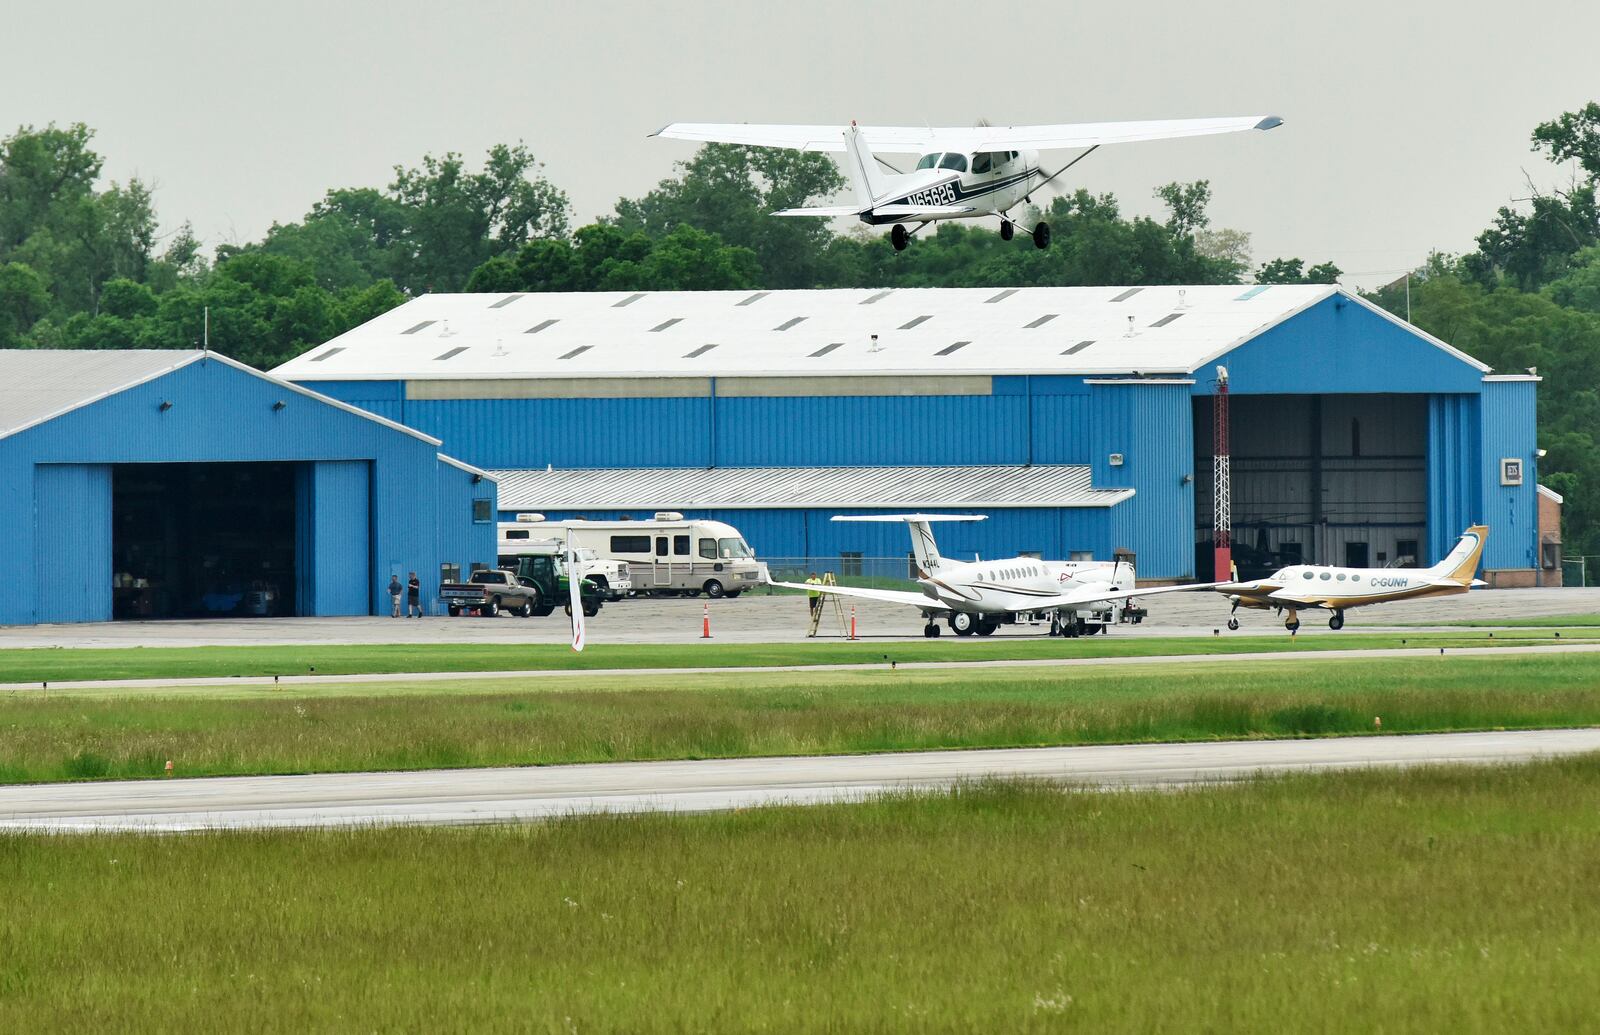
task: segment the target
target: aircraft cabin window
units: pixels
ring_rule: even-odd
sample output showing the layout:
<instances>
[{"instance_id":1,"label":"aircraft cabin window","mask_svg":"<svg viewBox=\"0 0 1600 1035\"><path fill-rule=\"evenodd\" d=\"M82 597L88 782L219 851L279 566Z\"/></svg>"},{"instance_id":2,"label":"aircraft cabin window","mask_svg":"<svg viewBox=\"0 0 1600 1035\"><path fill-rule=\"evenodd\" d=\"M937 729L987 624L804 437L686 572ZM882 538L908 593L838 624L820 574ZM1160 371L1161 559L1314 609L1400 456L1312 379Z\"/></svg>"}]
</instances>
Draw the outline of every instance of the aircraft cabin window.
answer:
<instances>
[{"instance_id":1,"label":"aircraft cabin window","mask_svg":"<svg viewBox=\"0 0 1600 1035\"><path fill-rule=\"evenodd\" d=\"M945 153L939 164L941 168L962 172L966 172L968 168L967 160L965 154L953 153Z\"/></svg>"},{"instance_id":2,"label":"aircraft cabin window","mask_svg":"<svg viewBox=\"0 0 1600 1035\"><path fill-rule=\"evenodd\" d=\"M1347 576L1343 573L1339 573L1337 576L1337 581L1345 581Z\"/></svg>"},{"instance_id":3,"label":"aircraft cabin window","mask_svg":"<svg viewBox=\"0 0 1600 1035\"><path fill-rule=\"evenodd\" d=\"M915 169L932 169L937 167L940 156L938 152L922 155L916 165Z\"/></svg>"},{"instance_id":4,"label":"aircraft cabin window","mask_svg":"<svg viewBox=\"0 0 1600 1035\"><path fill-rule=\"evenodd\" d=\"M1331 572L1323 572L1320 577L1322 580L1327 581L1331 579Z\"/></svg>"},{"instance_id":5,"label":"aircraft cabin window","mask_svg":"<svg viewBox=\"0 0 1600 1035\"><path fill-rule=\"evenodd\" d=\"M986 152L981 152L974 155L972 162L971 171L976 174L979 173L990 173L992 166L991 154Z\"/></svg>"},{"instance_id":6,"label":"aircraft cabin window","mask_svg":"<svg viewBox=\"0 0 1600 1035\"><path fill-rule=\"evenodd\" d=\"M1361 582L1361 577L1358 573L1352 576L1352 581L1357 582Z\"/></svg>"},{"instance_id":7,"label":"aircraft cabin window","mask_svg":"<svg viewBox=\"0 0 1600 1035\"><path fill-rule=\"evenodd\" d=\"M1306 571L1303 577L1308 580L1313 578L1314 576L1312 572Z\"/></svg>"}]
</instances>

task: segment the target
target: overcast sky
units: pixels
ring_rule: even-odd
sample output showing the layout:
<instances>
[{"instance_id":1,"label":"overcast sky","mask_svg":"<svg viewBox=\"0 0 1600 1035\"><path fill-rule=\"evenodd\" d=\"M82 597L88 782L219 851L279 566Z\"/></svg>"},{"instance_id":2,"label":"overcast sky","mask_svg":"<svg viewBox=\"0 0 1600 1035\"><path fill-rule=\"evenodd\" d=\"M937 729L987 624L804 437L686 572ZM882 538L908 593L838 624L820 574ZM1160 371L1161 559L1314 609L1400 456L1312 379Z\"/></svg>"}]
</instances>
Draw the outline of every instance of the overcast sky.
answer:
<instances>
[{"instance_id":1,"label":"overcast sky","mask_svg":"<svg viewBox=\"0 0 1600 1035\"><path fill-rule=\"evenodd\" d=\"M1545 187L1564 177L1527 150L1534 124L1600 96L1600 2L1412 0L1336 4L1099 2L713 3L413 3L403 0L111 3L17 0L6 5L0 77L0 132L25 124L87 122L114 180L137 175L154 184L165 227L190 220L207 244L257 239L272 222L299 219L328 187L386 184L392 166L451 149L475 158L494 142L524 140L573 199L579 224L610 211L618 196L644 193L695 145L645 138L666 121L848 122L906 124L1026 123L1276 113L1286 124L1271 132L1104 148L1061 179L1069 186L1116 192L1128 211L1157 212L1150 191L1167 180L1211 180L1213 224L1251 232L1256 261L1284 254L1334 261L1365 286L1421 261L1431 247L1462 251L1508 199L1526 195L1524 170Z\"/></svg>"}]
</instances>

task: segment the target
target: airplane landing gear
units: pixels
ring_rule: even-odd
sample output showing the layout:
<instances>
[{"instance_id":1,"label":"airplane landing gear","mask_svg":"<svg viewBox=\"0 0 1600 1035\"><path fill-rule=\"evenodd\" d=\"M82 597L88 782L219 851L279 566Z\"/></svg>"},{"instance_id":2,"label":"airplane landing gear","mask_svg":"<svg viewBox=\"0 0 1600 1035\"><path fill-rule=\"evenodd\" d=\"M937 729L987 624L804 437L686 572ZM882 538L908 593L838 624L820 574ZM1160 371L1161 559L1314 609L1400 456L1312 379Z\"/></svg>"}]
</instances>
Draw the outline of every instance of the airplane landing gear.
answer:
<instances>
[{"instance_id":1,"label":"airplane landing gear","mask_svg":"<svg viewBox=\"0 0 1600 1035\"><path fill-rule=\"evenodd\" d=\"M970 613L957 611L951 614L949 621L950 628L959 636L969 636L973 634L977 625L976 617Z\"/></svg>"},{"instance_id":2,"label":"airplane landing gear","mask_svg":"<svg viewBox=\"0 0 1600 1035\"><path fill-rule=\"evenodd\" d=\"M1296 633L1300 627L1300 622L1296 611L1290 610L1285 617L1285 627L1292 635Z\"/></svg>"},{"instance_id":3,"label":"airplane landing gear","mask_svg":"<svg viewBox=\"0 0 1600 1035\"><path fill-rule=\"evenodd\" d=\"M1008 219L1003 219L1000 226L1000 235L1003 241L1009 241L1013 239L1014 233L1014 224Z\"/></svg>"},{"instance_id":4,"label":"airplane landing gear","mask_svg":"<svg viewBox=\"0 0 1600 1035\"><path fill-rule=\"evenodd\" d=\"M910 236L904 224L896 224L892 226L890 233L890 240L893 247L896 251L901 251L905 250L909 242Z\"/></svg>"},{"instance_id":5,"label":"airplane landing gear","mask_svg":"<svg viewBox=\"0 0 1600 1035\"><path fill-rule=\"evenodd\" d=\"M1227 621L1227 628L1231 631L1236 631L1240 628L1240 624L1237 618L1231 616Z\"/></svg>"},{"instance_id":6,"label":"airplane landing gear","mask_svg":"<svg viewBox=\"0 0 1600 1035\"><path fill-rule=\"evenodd\" d=\"M1342 629L1344 622L1344 618L1342 610L1335 610L1330 618L1328 623L1330 629L1336 631Z\"/></svg>"},{"instance_id":7,"label":"airplane landing gear","mask_svg":"<svg viewBox=\"0 0 1600 1035\"><path fill-rule=\"evenodd\" d=\"M941 634L941 630L938 625L931 621L924 626L923 635L927 638L936 638Z\"/></svg>"},{"instance_id":8,"label":"airplane landing gear","mask_svg":"<svg viewBox=\"0 0 1600 1035\"><path fill-rule=\"evenodd\" d=\"M1047 249L1050 243L1051 237L1050 229L1048 223L1044 222L1039 222L1032 232L1032 238L1036 248L1041 250Z\"/></svg>"}]
</instances>

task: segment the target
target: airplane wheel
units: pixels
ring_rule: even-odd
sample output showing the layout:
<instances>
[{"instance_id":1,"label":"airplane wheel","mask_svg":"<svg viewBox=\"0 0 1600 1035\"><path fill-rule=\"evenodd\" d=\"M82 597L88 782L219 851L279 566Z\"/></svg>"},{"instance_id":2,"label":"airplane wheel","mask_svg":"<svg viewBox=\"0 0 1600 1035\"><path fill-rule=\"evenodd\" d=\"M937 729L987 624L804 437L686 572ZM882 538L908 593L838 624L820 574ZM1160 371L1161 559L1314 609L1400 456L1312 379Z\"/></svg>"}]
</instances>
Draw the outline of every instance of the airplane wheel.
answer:
<instances>
[{"instance_id":1,"label":"airplane wheel","mask_svg":"<svg viewBox=\"0 0 1600 1035\"><path fill-rule=\"evenodd\" d=\"M1040 222L1033 231L1032 235L1033 241L1037 249L1047 249L1050 243L1051 237L1050 229L1048 223L1044 222Z\"/></svg>"},{"instance_id":2,"label":"airplane wheel","mask_svg":"<svg viewBox=\"0 0 1600 1035\"><path fill-rule=\"evenodd\" d=\"M955 612L950 617L949 624L953 632L961 636L969 636L973 634L977 623L975 618L972 614L964 612Z\"/></svg>"},{"instance_id":3,"label":"airplane wheel","mask_svg":"<svg viewBox=\"0 0 1600 1035\"><path fill-rule=\"evenodd\" d=\"M990 622L979 623L976 629L977 635L985 637L992 635L997 630L997 624Z\"/></svg>"},{"instance_id":4,"label":"airplane wheel","mask_svg":"<svg viewBox=\"0 0 1600 1035\"><path fill-rule=\"evenodd\" d=\"M890 237L891 243L896 251L902 251L907 248L909 241L909 234L903 224L896 224L891 228Z\"/></svg>"},{"instance_id":5,"label":"airplane wheel","mask_svg":"<svg viewBox=\"0 0 1600 1035\"><path fill-rule=\"evenodd\" d=\"M1342 629L1344 622L1344 618L1341 612L1335 612L1329 619L1329 629L1336 631Z\"/></svg>"},{"instance_id":6,"label":"airplane wheel","mask_svg":"<svg viewBox=\"0 0 1600 1035\"><path fill-rule=\"evenodd\" d=\"M1293 634L1297 632L1300 627L1300 623L1298 619L1293 619L1295 620L1286 621L1285 626L1286 630Z\"/></svg>"},{"instance_id":7,"label":"airplane wheel","mask_svg":"<svg viewBox=\"0 0 1600 1035\"><path fill-rule=\"evenodd\" d=\"M1014 224L1008 219L1002 221L1000 228L1000 235L1003 241L1011 241L1014 236Z\"/></svg>"},{"instance_id":8,"label":"airplane wheel","mask_svg":"<svg viewBox=\"0 0 1600 1035\"><path fill-rule=\"evenodd\" d=\"M1231 631L1237 631L1240 627L1239 621L1235 618L1230 618L1227 622L1227 628Z\"/></svg>"},{"instance_id":9,"label":"airplane wheel","mask_svg":"<svg viewBox=\"0 0 1600 1035\"><path fill-rule=\"evenodd\" d=\"M941 634L941 630L937 624L930 622L924 626L923 634L927 638L936 638Z\"/></svg>"}]
</instances>

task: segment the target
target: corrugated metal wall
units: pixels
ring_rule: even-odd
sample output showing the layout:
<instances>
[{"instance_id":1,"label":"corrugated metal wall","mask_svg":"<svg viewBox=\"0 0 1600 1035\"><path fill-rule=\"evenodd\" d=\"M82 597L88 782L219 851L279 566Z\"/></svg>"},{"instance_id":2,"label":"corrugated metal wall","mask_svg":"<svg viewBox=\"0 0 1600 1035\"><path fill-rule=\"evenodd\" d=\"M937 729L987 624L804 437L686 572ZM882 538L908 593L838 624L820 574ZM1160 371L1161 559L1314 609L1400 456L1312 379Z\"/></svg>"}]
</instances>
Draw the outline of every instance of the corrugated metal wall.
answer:
<instances>
[{"instance_id":1,"label":"corrugated metal wall","mask_svg":"<svg viewBox=\"0 0 1600 1035\"><path fill-rule=\"evenodd\" d=\"M476 480L472 474L440 460L437 466L438 493L438 563L456 566L464 577L476 565L491 566L496 562L497 544L497 503L494 483L489 479ZM487 520L479 522L473 520L475 499L487 502ZM378 572L382 581L387 582L388 571ZM406 573L399 572L403 581Z\"/></svg>"},{"instance_id":2,"label":"corrugated metal wall","mask_svg":"<svg viewBox=\"0 0 1600 1035\"><path fill-rule=\"evenodd\" d=\"M859 396L855 397L747 397L717 399L717 464L724 466L939 465L1024 463L1026 400L1015 396Z\"/></svg>"},{"instance_id":3,"label":"corrugated metal wall","mask_svg":"<svg viewBox=\"0 0 1600 1035\"><path fill-rule=\"evenodd\" d=\"M1476 394L1440 394L1430 396L1428 416L1428 546L1424 563L1430 564L1445 556L1465 528L1482 520L1480 397ZM1488 550L1498 545L1499 530L1491 527Z\"/></svg>"},{"instance_id":4,"label":"corrugated metal wall","mask_svg":"<svg viewBox=\"0 0 1600 1035\"><path fill-rule=\"evenodd\" d=\"M34 563L37 609L32 620L43 623L110 620L112 615L112 590L111 467L86 464L39 464L34 469L33 483L35 552Z\"/></svg>"},{"instance_id":5,"label":"corrugated metal wall","mask_svg":"<svg viewBox=\"0 0 1600 1035\"><path fill-rule=\"evenodd\" d=\"M1481 399L1482 435L1481 459L1482 515L1491 530L1484 556L1485 569L1535 568L1538 554L1535 382L1528 380L1483 382ZM1521 485L1502 485L1502 460L1521 462Z\"/></svg>"},{"instance_id":6,"label":"corrugated metal wall","mask_svg":"<svg viewBox=\"0 0 1600 1035\"><path fill-rule=\"evenodd\" d=\"M1187 384L1093 384L1093 425L1099 430L1091 457L1092 480L1097 488L1134 488L1137 496L1117 507L1114 548L1135 551L1139 573L1149 578L1173 579L1193 576L1194 479L1192 403ZM1113 464L1113 454L1120 454L1122 463Z\"/></svg>"},{"instance_id":7,"label":"corrugated metal wall","mask_svg":"<svg viewBox=\"0 0 1600 1035\"><path fill-rule=\"evenodd\" d=\"M619 399L528 399L410 400L404 404L408 425L444 441L444 451L482 468L508 468L654 466L708 466L710 462L710 401L704 398L627 398Z\"/></svg>"},{"instance_id":8,"label":"corrugated metal wall","mask_svg":"<svg viewBox=\"0 0 1600 1035\"><path fill-rule=\"evenodd\" d=\"M304 476L296 479L302 496L297 501L297 522L310 528L308 535L297 535L297 577L301 591L297 604L302 615L367 615L373 576L370 558L371 528L371 464L365 460L318 461L304 466Z\"/></svg>"}]
</instances>

